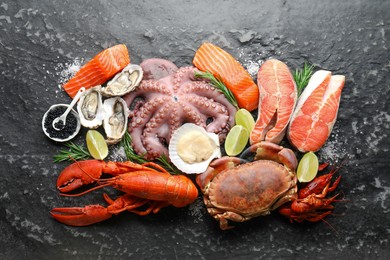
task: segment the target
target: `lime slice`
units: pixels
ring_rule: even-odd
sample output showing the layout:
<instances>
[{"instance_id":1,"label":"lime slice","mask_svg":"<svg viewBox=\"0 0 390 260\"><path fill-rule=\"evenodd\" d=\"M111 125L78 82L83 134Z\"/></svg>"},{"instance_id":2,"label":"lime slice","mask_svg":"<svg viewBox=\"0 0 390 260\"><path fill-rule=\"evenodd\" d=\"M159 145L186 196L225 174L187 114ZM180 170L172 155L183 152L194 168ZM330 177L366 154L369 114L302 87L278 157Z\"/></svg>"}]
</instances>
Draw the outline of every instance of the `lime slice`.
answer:
<instances>
[{"instance_id":1,"label":"lime slice","mask_svg":"<svg viewBox=\"0 0 390 260\"><path fill-rule=\"evenodd\" d=\"M225 142L225 150L228 156L233 156L237 155L242 152L248 142L249 138L249 134L245 127L244 127L240 125L235 125L230 131L227 136Z\"/></svg>"},{"instance_id":2,"label":"lime slice","mask_svg":"<svg viewBox=\"0 0 390 260\"><path fill-rule=\"evenodd\" d=\"M309 182L313 180L316 176L318 171L319 164L317 156L312 152L308 152L303 156L298 165L297 172L297 177L300 183L301 182Z\"/></svg>"},{"instance_id":3,"label":"lime slice","mask_svg":"<svg viewBox=\"0 0 390 260\"><path fill-rule=\"evenodd\" d=\"M236 125L240 125L244 127L250 134L255 125L255 123L254 119L252 115L248 110L244 109L240 109L236 112L235 117L235 119Z\"/></svg>"},{"instance_id":4,"label":"lime slice","mask_svg":"<svg viewBox=\"0 0 390 260\"><path fill-rule=\"evenodd\" d=\"M102 134L95 130L88 130L88 131L86 135L86 141L88 150L92 157L98 160L103 160L108 154L108 147L106 142Z\"/></svg>"}]
</instances>

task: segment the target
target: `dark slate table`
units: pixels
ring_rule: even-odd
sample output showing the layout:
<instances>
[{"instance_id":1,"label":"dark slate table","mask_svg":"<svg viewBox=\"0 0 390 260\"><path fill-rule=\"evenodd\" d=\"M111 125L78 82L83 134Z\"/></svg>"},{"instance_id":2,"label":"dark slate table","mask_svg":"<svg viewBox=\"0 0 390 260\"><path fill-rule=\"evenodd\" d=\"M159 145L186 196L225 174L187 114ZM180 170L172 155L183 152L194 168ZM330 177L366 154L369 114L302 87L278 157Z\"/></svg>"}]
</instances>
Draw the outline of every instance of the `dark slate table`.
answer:
<instances>
[{"instance_id":1,"label":"dark slate table","mask_svg":"<svg viewBox=\"0 0 390 260\"><path fill-rule=\"evenodd\" d=\"M0 4L0 96L1 100L0 149L0 259L7 259L189 259L193 258L256 259L282 258L311 259L389 259L390 217L389 137L390 119L390 84L389 69L390 1L204 1L104 1L44 1L2 0ZM104 202L99 191L77 198L59 197L55 184L56 177L68 163L53 164L52 156L64 147L49 140L41 130L41 118L51 104L71 102L59 86L67 78L72 70L105 48L120 43L127 44L133 63L140 63L143 59L157 57L169 59L179 66L190 65L195 50L206 40L219 45L236 57L253 75L261 62L271 57L277 58L287 63L291 69L301 67L306 60L319 68L345 75L347 79L343 93L337 122L327 143L318 154L322 161L338 162L346 155L349 159L348 164L340 170L342 181L339 188L344 201L337 204L333 215L326 218L326 222L293 224L276 213L244 223L229 231L220 231L216 221L207 214L200 198L190 207L179 209L170 207L153 216L141 217L128 213L124 213L103 223L82 228L64 226L53 220L49 214L50 209L56 206L73 206ZM86 132L82 132L74 142L82 143Z\"/></svg>"}]
</instances>

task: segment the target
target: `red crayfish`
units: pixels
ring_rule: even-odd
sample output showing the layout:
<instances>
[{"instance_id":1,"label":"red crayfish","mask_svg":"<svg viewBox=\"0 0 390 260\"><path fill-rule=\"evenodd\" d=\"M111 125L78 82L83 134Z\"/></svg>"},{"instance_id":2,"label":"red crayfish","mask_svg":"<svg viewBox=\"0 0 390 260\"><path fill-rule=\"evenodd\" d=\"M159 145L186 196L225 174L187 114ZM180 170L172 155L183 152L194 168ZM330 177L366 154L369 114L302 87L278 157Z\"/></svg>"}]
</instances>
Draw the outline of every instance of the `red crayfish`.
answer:
<instances>
[{"instance_id":1,"label":"red crayfish","mask_svg":"<svg viewBox=\"0 0 390 260\"><path fill-rule=\"evenodd\" d=\"M104 199L109 205L107 208L100 205L91 205L82 207L55 208L51 211L51 215L57 220L62 223L73 226L84 226L93 224L107 219L124 211L129 211L141 215L146 215L152 212L157 213L162 208L171 205L178 207L183 207L192 203L198 197L198 190L192 181L184 175L172 175L160 166L151 162L143 164L138 164L131 162L107 162L95 160L88 160L86 161L76 162L70 165L62 171L57 181L57 186L64 196L79 196L96 189L109 186L126 193L113 201L107 194L104 194ZM73 195L66 195L66 193L93 182L97 182L98 186L84 192ZM107 179L100 179L103 172L115 176ZM143 211L141 207L147 207Z\"/></svg>"}]
</instances>

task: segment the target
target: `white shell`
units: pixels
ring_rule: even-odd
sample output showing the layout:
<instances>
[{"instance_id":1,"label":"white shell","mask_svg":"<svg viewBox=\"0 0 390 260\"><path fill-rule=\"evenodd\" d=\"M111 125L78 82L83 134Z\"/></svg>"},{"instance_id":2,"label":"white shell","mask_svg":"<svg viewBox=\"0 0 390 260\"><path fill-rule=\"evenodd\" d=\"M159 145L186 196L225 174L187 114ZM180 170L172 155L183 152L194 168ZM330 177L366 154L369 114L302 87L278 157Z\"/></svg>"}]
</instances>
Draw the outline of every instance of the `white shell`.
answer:
<instances>
[{"instance_id":1,"label":"white shell","mask_svg":"<svg viewBox=\"0 0 390 260\"><path fill-rule=\"evenodd\" d=\"M201 173L205 171L208 167L211 161L215 158L221 158L221 153L219 139L218 135L213 133L208 133L204 128L191 123L186 123L176 130L174 132L170 140L169 147L169 157L172 163L180 170L186 173L192 174L195 173ZM177 146L180 139L186 134L190 132L190 131L194 131L199 132L208 136L212 142L216 144L216 149L212 152L211 156L202 162L188 163L181 158L178 154L177 150Z\"/></svg>"},{"instance_id":2,"label":"white shell","mask_svg":"<svg viewBox=\"0 0 390 260\"><path fill-rule=\"evenodd\" d=\"M100 93L101 86L99 85L85 91L78 102L77 109L80 119L81 124L85 127L92 129L98 128L102 124L104 117L104 112L102 100L102 97Z\"/></svg>"},{"instance_id":3,"label":"white shell","mask_svg":"<svg viewBox=\"0 0 390 260\"><path fill-rule=\"evenodd\" d=\"M119 97L111 98L105 100L103 104L105 115L103 126L107 137L107 144L113 144L117 143L120 141L127 130L128 118L129 114L129 110L126 103L123 99Z\"/></svg>"},{"instance_id":4,"label":"white shell","mask_svg":"<svg viewBox=\"0 0 390 260\"><path fill-rule=\"evenodd\" d=\"M133 90L138 86L141 81L143 77L143 72L142 68L138 65L134 64L130 64L127 66L110 81L107 84L101 91L102 95L111 97L118 96L122 96L128 93Z\"/></svg>"}]
</instances>

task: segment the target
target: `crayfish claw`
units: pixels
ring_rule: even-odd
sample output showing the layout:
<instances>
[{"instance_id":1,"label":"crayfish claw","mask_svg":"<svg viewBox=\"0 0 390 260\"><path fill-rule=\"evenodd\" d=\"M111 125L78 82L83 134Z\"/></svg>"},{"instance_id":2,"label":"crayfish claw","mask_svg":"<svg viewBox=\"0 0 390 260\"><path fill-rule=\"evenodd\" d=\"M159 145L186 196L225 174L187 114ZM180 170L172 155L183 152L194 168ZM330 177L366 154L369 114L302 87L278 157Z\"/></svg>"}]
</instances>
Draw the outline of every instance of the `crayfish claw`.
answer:
<instances>
[{"instance_id":1,"label":"crayfish claw","mask_svg":"<svg viewBox=\"0 0 390 260\"><path fill-rule=\"evenodd\" d=\"M66 167L60 174L57 180L57 187L62 193L66 193L77 189L85 185L90 184L94 182L99 179L102 174L102 169L105 164L101 161L95 160L88 160L79 162L78 161Z\"/></svg>"},{"instance_id":2,"label":"crayfish claw","mask_svg":"<svg viewBox=\"0 0 390 260\"><path fill-rule=\"evenodd\" d=\"M111 217L113 214L109 213L105 207L98 205L88 205L90 206L80 207L58 208L51 209L53 210L50 213L56 220L64 224L72 226L86 226L100 222L105 220Z\"/></svg>"}]
</instances>

